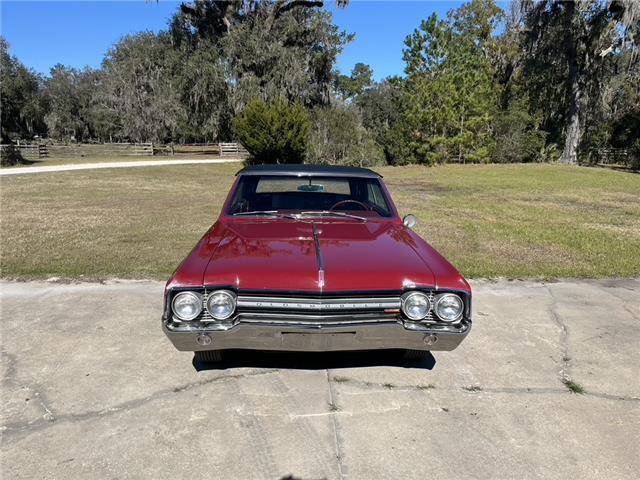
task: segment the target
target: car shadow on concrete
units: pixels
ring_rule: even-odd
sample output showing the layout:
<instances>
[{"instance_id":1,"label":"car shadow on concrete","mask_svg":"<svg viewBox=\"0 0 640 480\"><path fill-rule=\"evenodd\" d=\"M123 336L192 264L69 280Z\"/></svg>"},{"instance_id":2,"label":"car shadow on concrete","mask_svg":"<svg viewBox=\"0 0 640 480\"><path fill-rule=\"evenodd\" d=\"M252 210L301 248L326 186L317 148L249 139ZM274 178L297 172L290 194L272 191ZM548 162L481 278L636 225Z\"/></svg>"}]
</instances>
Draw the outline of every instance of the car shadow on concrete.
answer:
<instances>
[{"instance_id":1,"label":"car shadow on concrete","mask_svg":"<svg viewBox=\"0 0 640 480\"><path fill-rule=\"evenodd\" d=\"M196 371L219 370L225 370L237 368L267 368L317 370L380 366L386 366L432 370L436 364L436 359L429 351L423 359L405 359L402 350L384 350L360 352L322 352L318 353L240 350L226 350L223 354L223 359L219 362L202 362L193 357L192 363Z\"/></svg>"}]
</instances>

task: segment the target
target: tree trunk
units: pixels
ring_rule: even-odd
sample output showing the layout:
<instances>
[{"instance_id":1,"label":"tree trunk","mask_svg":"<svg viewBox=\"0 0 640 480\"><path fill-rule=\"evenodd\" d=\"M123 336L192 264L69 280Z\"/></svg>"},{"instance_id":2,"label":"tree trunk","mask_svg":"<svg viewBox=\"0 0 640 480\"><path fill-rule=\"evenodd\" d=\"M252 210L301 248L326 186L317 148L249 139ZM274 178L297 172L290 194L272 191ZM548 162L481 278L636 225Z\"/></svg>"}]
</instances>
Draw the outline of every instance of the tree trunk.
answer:
<instances>
[{"instance_id":1,"label":"tree trunk","mask_svg":"<svg viewBox=\"0 0 640 480\"><path fill-rule=\"evenodd\" d=\"M581 122L581 109L582 93L580 85L580 75L577 56L577 47L576 42L579 41L574 34L573 23L574 17L576 14L574 2L567 2L564 4L565 26L566 30L565 35L566 48L568 63L569 84L570 92L570 104L565 131L565 144L562 156L560 162L566 164L577 164L578 146L582 135Z\"/></svg>"},{"instance_id":2,"label":"tree trunk","mask_svg":"<svg viewBox=\"0 0 640 480\"><path fill-rule=\"evenodd\" d=\"M569 119L566 131L565 145L561 159L561 163L568 164L577 164L578 146L582 135L582 131L580 118L579 95L578 98L573 98L575 105L572 105L570 112Z\"/></svg>"}]
</instances>

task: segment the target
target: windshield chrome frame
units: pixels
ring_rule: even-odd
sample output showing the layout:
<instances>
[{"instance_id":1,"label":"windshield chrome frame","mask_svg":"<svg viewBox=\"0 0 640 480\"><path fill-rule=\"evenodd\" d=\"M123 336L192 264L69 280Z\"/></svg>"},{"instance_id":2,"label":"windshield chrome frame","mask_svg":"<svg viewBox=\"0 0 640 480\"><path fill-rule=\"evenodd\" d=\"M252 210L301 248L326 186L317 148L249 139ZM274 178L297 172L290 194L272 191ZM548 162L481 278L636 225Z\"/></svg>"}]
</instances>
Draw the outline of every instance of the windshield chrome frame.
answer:
<instances>
[{"instance_id":1,"label":"windshield chrome frame","mask_svg":"<svg viewBox=\"0 0 640 480\"><path fill-rule=\"evenodd\" d=\"M373 180L377 181L389 209L389 216L378 215L371 218L355 215L340 211L330 212L345 218L354 217L360 221L361 218L367 221L388 221L397 222L401 221L397 208L384 182L381 177L377 177L340 174L342 175L327 175L325 177L342 178L347 180L353 178L357 178L369 181ZM246 176L261 176L254 173L247 175L240 173L236 178L229 192L220 212L220 218L232 219L247 218L262 218L266 219L270 218L268 214L261 213L240 215L234 214L229 212L233 200L242 180ZM299 211L294 210L284 211L280 211L266 210L275 218L290 218L304 213L308 213L310 218L312 213L322 217L322 212L328 212L330 211L324 210L311 211L307 210ZM263 176L270 177L277 176L297 178L316 177L325 175L315 175L298 174L292 175L283 174L277 175L269 174ZM324 217L329 217L325 213Z\"/></svg>"}]
</instances>

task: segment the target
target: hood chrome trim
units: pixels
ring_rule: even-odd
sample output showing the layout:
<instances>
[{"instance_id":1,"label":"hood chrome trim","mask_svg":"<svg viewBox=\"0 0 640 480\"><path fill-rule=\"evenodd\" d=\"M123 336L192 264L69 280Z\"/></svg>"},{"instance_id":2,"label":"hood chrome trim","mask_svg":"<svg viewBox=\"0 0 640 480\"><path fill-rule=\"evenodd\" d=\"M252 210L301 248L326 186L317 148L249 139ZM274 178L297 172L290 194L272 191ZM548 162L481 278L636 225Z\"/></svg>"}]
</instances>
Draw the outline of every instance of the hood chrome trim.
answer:
<instances>
[{"instance_id":1,"label":"hood chrome trim","mask_svg":"<svg viewBox=\"0 0 640 480\"><path fill-rule=\"evenodd\" d=\"M324 262L320 245L319 232L315 223L313 223L312 226L313 230L313 234L318 265L318 285L322 293L325 284L325 280L324 275L325 274L324 267Z\"/></svg>"}]
</instances>

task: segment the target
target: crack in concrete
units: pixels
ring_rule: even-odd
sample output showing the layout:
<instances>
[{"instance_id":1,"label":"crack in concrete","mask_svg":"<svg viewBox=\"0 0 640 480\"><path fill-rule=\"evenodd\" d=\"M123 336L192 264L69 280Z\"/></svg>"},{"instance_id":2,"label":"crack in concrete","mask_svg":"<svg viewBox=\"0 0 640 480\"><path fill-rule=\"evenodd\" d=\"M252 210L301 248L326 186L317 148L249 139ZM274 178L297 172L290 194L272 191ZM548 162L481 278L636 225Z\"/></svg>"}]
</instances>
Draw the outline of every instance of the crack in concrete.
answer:
<instances>
[{"instance_id":1,"label":"crack in concrete","mask_svg":"<svg viewBox=\"0 0 640 480\"><path fill-rule=\"evenodd\" d=\"M3 362L6 366L6 371L4 376L2 380L2 384L12 384L14 383L12 379L15 378L17 370L16 367L16 360L15 356L6 352L3 349L0 353L0 356L3 360Z\"/></svg>"},{"instance_id":2,"label":"crack in concrete","mask_svg":"<svg viewBox=\"0 0 640 480\"><path fill-rule=\"evenodd\" d=\"M54 418L56 424L65 423L72 423L106 417L117 413L134 410L152 401L220 381L224 381L247 377L259 376L273 373L278 371L275 368L269 370L239 374L223 375L209 378L177 387L167 388L153 393L145 397L131 400L100 410L93 410L76 414L71 414L61 415ZM2 435L3 443L9 439L16 441L38 431L45 429L53 425L54 421L43 418L43 419L26 423L12 424L6 424L0 428Z\"/></svg>"},{"instance_id":3,"label":"crack in concrete","mask_svg":"<svg viewBox=\"0 0 640 480\"><path fill-rule=\"evenodd\" d=\"M468 387L462 386L458 388L440 388L430 385L395 385L388 383L379 383L359 380L346 377L340 377L340 384L352 385L363 388L380 388L375 392L382 391L420 391L425 392L429 391L440 392L457 393L461 391L469 395L476 395L484 393L495 394L538 395L551 394L570 395L574 395L565 388L551 387L480 387L472 389ZM586 397L592 397L610 400L629 401L640 401L640 397L630 396L624 396L597 392L585 391L582 395Z\"/></svg>"},{"instance_id":4,"label":"crack in concrete","mask_svg":"<svg viewBox=\"0 0 640 480\"><path fill-rule=\"evenodd\" d=\"M48 401L45 396L40 390L35 388L32 386L27 386L27 388L33 392L34 396L37 400L38 405L42 408L43 412L44 412L42 416L44 420L51 423L57 420L56 416L48 405Z\"/></svg>"},{"instance_id":5,"label":"crack in concrete","mask_svg":"<svg viewBox=\"0 0 640 480\"><path fill-rule=\"evenodd\" d=\"M636 312L631 309L628 304L629 300L611 291L612 287L604 287L601 289L609 295L621 301L623 309L629 313L633 319L640 321L640 311ZM623 288L628 289L623 287L616 287L619 288Z\"/></svg>"},{"instance_id":6,"label":"crack in concrete","mask_svg":"<svg viewBox=\"0 0 640 480\"><path fill-rule=\"evenodd\" d=\"M631 309L626 303L623 303L623 308L630 314L632 318L638 321L640 321L640 316L633 311Z\"/></svg>"},{"instance_id":7,"label":"crack in concrete","mask_svg":"<svg viewBox=\"0 0 640 480\"><path fill-rule=\"evenodd\" d=\"M17 376L17 369L16 367L17 361L15 356L5 351L0 351L0 356L7 366L5 375L2 380L2 384L6 386L11 385L20 389L27 390L31 393L30 398L34 398L42 411L42 419L48 422L53 422L57 419L50 406L42 387L39 384L33 383L25 385L19 383L15 380Z\"/></svg>"},{"instance_id":8,"label":"crack in concrete","mask_svg":"<svg viewBox=\"0 0 640 480\"><path fill-rule=\"evenodd\" d=\"M329 392L330 414L332 420L334 435L335 450L338 470L338 477L342 480L348 476L347 472L347 468L344 462L344 456L342 452L342 440L339 432L337 418L337 407L335 394L329 369L327 369L326 374Z\"/></svg>"},{"instance_id":9,"label":"crack in concrete","mask_svg":"<svg viewBox=\"0 0 640 480\"><path fill-rule=\"evenodd\" d=\"M287 434L291 441L306 441L316 446L307 453L314 458L316 464L322 466L323 471L334 468L330 459L335 456L335 448L332 442L326 442L324 438L318 431L317 426L307 420L312 417L329 416L333 412L327 412L325 408L321 407L321 413L302 414L296 415L291 411L298 411L299 406L298 397L294 394L296 387L288 384L286 375L275 374L262 381L264 391L275 392L279 395L270 397L277 407L276 411L261 412L254 408L255 397L264 398L264 394L254 391L248 392L242 389L239 381L232 382L231 391L230 397L237 400L231 411L239 417L238 422L247 441L252 447L255 463L259 466L258 470L264 476L275 479L279 470L276 465L277 450L274 450L271 431L262 419L267 418L277 418L279 422L295 422L287 427Z\"/></svg>"},{"instance_id":10,"label":"crack in concrete","mask_svg":"<svg viewBox=\"0 0 640 480\"><path fill-rule=\"evenodd\" d=\"M548 291L552 301L548 310L553 321L557 324L561 331L560 339L562 351L561 368L559 373L561 382L571 390L574 386L580 389L579 394L599 398L611 400L632 401L638 401L640 398L632 396L624 396L583 390L581 386L573 381L569 373L571 358L569 344L569 329L560 316L556 311L558 303L557 299L552 289L547 283L542 283ZM631 312L626 304L626 300L611 292L604 289L609 294L623 302L623 307L631 314L633 318L638 318Z\"/></svg>"},{"instance_id":11,"label":"crack in concrete","mask_svg":"<svg viewBox=\"0 0 640 480\"><path fill-rule=\"evenodd\" d=\"M561 367L559 372L560 380L564 385L566 385L572 382L569 372L570 365L569 338L569 332L568 328L559 315L556 310L557 308L557 298L547 283L543 283L543 285L547 290L551 298L551 303L548 309L550 315L555 324L560 328L560 340L562 352Z\"/></svg>"},{"instance_id":12,"label":"crack in concrete","mask_svg":"<svg viewBox=\"0 0 640 480\"><path fill-rule=\"evenodd\" d=\"M572 393L567 391L567 389L548 387L506 387L504 388L490 388L482 389L481 392L515 394L567 394L572 395ZM585 391L581 395L588 397L592 397L610 400L629 401L640 401L640 397L630 396L626 396L589 391Z\"/></svg>"}]
</instances>

